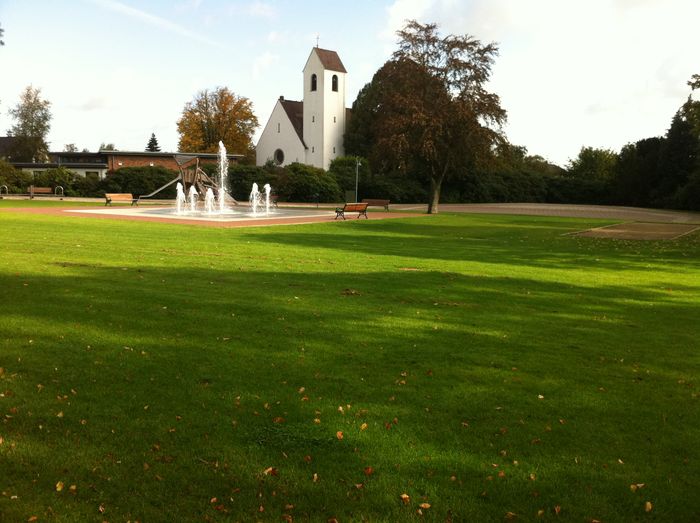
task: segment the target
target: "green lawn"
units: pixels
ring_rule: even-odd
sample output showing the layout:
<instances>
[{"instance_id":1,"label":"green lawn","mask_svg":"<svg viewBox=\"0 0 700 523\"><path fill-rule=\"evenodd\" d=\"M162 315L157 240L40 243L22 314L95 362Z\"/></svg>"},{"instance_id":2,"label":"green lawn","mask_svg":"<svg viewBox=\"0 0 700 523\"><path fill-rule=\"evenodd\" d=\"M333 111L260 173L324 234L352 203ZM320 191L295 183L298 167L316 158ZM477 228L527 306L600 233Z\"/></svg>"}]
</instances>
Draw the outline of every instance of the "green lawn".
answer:
<instances>
[{"instance_id":1,"label":"green lawn","mask_svg":"<svg viewBox=\"0 0 700 523\"><path fill-rule=\"evenodd\" d=\"M700 514L700 402L700 233L669 242L613 241L577 237L565 234L602 223L593 220L467 215L234 229L0 212L0 521L243 521L328 521L501 521L505 519L582 521L696 521Z\"/></svg>"}]
</instances>

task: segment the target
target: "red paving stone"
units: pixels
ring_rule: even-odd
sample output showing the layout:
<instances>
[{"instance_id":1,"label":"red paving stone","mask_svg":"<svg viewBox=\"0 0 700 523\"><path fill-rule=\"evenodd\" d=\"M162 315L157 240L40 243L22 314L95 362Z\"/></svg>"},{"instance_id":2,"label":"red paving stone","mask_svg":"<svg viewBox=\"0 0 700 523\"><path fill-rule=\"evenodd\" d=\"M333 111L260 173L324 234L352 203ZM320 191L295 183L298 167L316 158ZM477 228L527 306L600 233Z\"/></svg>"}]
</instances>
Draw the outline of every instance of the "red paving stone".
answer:
<instances>
[{"instance_id":1,"label":"red paving stone","mask_svg":"<svg viewBox=\"0 0 700 523\"><path fill-rule=\"evenodd\" d=\"M224 222L220 221L209 221L201 219L191 220L184 218L169 218L163 217L75 212L96 209L104 210L104 207L91 207L87 206L75 207L11 207L0 209L0 212L14 212L91 219L90 218L180 224L224 228L270 226L279 225L292 225L327 222L343 222L342 219L335 220L335 211L329 209L327 215L304 217L295 216L282 218L269 218L242 220ZM370 211L368 220L385 219L421 216L416 214L373 211ZM344 221L351 222L358 218L349 217ZM363 222L366 218L359 218Z\"/></svg>"}]
</instances>

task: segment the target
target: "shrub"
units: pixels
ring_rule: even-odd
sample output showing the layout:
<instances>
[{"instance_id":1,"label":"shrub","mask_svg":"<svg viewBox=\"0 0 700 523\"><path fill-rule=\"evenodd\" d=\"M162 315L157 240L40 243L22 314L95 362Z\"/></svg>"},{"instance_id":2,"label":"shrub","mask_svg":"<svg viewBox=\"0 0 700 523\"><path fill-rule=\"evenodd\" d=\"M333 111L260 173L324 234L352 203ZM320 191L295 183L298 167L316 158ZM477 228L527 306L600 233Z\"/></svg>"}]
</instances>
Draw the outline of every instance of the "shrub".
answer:
<instances>
[{"instance_id":1,"label":"shrub","mask_svg":"<svg viewBox=\"0 0 700 523\"><path fill-rule=\"evenodd\" d=\"M321 201L326 202L336 202L341 201L341 192L335 177L322 169L299 163L292 163L281 170L276 182L278 186L275 191L283 201L307 202Z\"/></svg>"},{"instance_id":2,"label":"shrub","mask_svg":"<svg viewBox=\"0 0 700 523\"><path fill-rule=\"evenodd\" d=\"M54 189L58 186L62 186L65 196L82 196L75 190L74 186L80 177L75 172L63 167L54 168L48 169L34 176L33 185L44 187L50 187Z\"/></svg>"},{"instance_id":3,"label":"shrub","mask_svg":"<svg viewBox=\"0 0 700 523\"><path fill-rule=\"evenodd\" d=\"M0 159L0 185L7 185L9 193L19 193L26 192L28 187L32 184L32 175L16 168L4 160Z\"/></svg>"},{"instance_id":4,"label":"shrub","mask_svg":"<svg viewBox=\"0 0 700 523\"><path fill-rule=\"evenodd\" d=\"M99 187L100 195L109 192L131 193L135 196L142 196L150 193L169 182L178 176L178 172L159 166L154 167L127 167L108 173L107 177L99 183ZM160 198L175 198L175 186L174 184L156 195Z\"/></svg>"},{"instance_id":5,"label":"shrub","mask_svg":"<svg viewBox=\"0 0 700 523\"><path fill-rule=\"evenodd\" d=\"M228 189L230 193L235 199L247 201L251 191L253 183L257 183L261 189L264 185L270 183L273 193L278 194L277 188L278 172L282 169L275 167L259 167L252 165L235 165L228 168Z\"/></svg>"}]
</instances>

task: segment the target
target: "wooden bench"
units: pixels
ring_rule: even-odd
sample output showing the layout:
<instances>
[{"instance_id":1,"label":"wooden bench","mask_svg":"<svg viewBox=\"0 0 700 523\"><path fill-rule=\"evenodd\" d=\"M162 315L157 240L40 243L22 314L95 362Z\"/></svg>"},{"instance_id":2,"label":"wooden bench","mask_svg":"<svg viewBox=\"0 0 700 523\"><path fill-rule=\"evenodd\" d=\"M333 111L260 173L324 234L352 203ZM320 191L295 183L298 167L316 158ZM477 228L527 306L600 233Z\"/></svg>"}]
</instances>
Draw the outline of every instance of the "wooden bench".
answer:
<instances>
[{"instance_id":1,"label":"wooden bench","mask_svg":"<svg viewBox=\"0 0 700 523\"><path fill-rule=\"evenodd\" d=\"M386 199L363 199L361 202L366 203L370 206L375 206L384 207L386 211L389 211L389 208L390 200Z\"/></svg>"},{"instance_id":2,"label":"wooden bench","mask_svg":"<svg viewBox=\"0 0 700 523\"><path fill-rule=\"evenodd\" d=\"M138 198L134 198L131 193L106 193L105 196L106 201L105 206L110 205L114 202L128 202L132 205L138 205Z\"/></svg>"},{"instance_id":3,"label":"wooden bench","mask_svg":"<svg viewBox=\"0 0 700 523\"><path fill-rule=\"evenodd\" d=\"M29 188L29 194L30 200L37 196L45 196L58 197L62 200L64 196L62 186L57 186L54 190L50 187L37 187L32 184Z\"/></svg>"},{"instance_id":4,"label":"wooden bench","mask_svg":"<svg viewBox=\"0 0 700 523\"><path fill-rule=\"evenodd\" d=\"M345 221L345 212L358 212L358 219L362 214L367 220L367 210L368 204L364 202L362 203L347 203L341 208L335 208L336 215L335 219L342 217Z\"/></svg>"}]
</instances>

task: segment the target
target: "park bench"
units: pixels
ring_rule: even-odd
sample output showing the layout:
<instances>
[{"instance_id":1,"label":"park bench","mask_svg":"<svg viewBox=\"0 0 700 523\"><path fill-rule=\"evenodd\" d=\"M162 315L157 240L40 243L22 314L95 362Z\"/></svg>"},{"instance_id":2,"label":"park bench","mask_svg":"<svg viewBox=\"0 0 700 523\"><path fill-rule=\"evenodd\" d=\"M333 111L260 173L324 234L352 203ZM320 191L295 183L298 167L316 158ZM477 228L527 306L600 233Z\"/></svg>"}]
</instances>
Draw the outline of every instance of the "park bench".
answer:
<instances>
[{"instance_id":1,"label":"park bench","mask_svg":"<svg viewBox=\"0 0 700 523\"><path fill-rule=\"evenodd\" d=\"M61 186L57 186L54 190L50 187L37 187L32 184L29 188L29 195L31 200L37 196L45 196L58 197L62 200L64 196L63 189Z\"/></svg>"},{"instance_id":2,"label":"park bench","mask_svg":"<svg viewBox=\"0 0 700 523\"><path fill-rule=\"evenodd\" d=\"M105 206L110 205L114 202L127 202L133 205L138 205L138 198L134 198L131 193L106 193L105 196L106 201Z\"/></svg>"},{"instance_id":3,"label":"park bench","mask_svg":"<svg viewBox=\"0 0 700 523\"><path fill-rule=\"evenodd\" d=\"M335 219L342 217L345 221L345 212L358 212L358 220L361 215L368 219L367 210L368 204L364 202L362 203L347 203L341 208L335 208L336 215Z\"/></svg>"},{"instance_id":4,"label":"park bench","mask_svg":"<svg viewBox=\"0 0 700 523\"><path fill-rule=\"evenodd\" d=\"M363 199L361 202L366 203L370 206L375 206L384 207L388 212L389 208L390 200L386 199Z\"/></svg>"}]
</instances>

